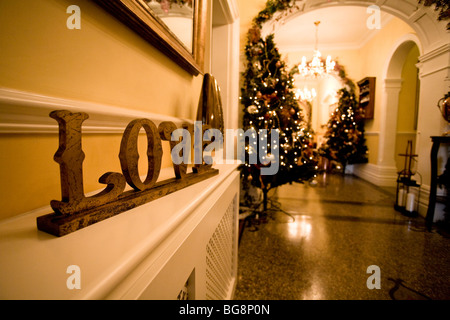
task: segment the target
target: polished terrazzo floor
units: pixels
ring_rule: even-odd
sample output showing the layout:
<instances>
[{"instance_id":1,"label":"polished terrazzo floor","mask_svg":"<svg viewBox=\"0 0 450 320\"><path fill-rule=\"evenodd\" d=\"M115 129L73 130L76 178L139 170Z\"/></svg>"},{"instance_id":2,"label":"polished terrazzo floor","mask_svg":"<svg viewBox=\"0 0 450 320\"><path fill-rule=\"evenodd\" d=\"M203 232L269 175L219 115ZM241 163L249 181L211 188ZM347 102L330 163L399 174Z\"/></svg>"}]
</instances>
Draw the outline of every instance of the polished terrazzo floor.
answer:
<instances>
[{"instance_id":1,"label":"polished terrazzo floor","mask_svg":"<svg viewBox=\"0 0 450 320\"><path fill-rule=\"evenodd\" d=\"M265 219L248 221L242 235L239 247L238 268L238 280L235 295L235 300L397 300L450 299L450 238L434 229L430 232L425 229L423 218L408 218L393 210L395 196L392 191L379 188L365 181L350 175L324 175L319 178L316 186L296 184L279 187L276 191L269 193L272 205L279 206L285 211L270 211ZM381 289L368 289L367 282L372 273L367 273L368 266L379 266Z\"/></svg>"}]
</instances>

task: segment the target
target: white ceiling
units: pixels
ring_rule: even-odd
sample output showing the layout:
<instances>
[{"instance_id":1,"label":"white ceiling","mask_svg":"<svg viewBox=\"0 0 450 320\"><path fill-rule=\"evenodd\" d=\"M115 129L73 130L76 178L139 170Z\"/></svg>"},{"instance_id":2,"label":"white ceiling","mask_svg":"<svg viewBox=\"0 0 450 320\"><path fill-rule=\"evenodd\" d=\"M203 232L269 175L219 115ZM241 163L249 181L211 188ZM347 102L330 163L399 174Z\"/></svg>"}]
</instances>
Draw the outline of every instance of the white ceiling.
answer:
<instances>
[{"instance_id":1,"label":"white ceiling","mask_svg":"<svg viewBox=\"0 0 450 320\"><path fill-rule=\"evenodd\" d=\"M367 13L367 7L355 6L337 6L314 10L300 15L295 15L274 23L271 29L274 27L275 32L275 42L281 52L287 52L309 50L313 50L316 42L316 30L315 21L320 21L318 37L319 41L318 46L318 50L359 49L376 34L380 30L368 28L367 21L374 13ZM381 28L383 27L395 17L381 11Z\"/></svg>"}]
</instances>

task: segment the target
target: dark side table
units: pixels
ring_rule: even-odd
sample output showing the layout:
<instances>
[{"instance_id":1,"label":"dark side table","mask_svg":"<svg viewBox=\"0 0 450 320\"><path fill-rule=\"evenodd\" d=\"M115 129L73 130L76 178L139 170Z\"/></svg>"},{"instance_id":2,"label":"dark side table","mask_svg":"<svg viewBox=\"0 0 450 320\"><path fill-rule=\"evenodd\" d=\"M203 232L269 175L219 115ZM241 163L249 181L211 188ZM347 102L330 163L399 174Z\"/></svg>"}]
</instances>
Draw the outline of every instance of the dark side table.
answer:
<instances>
[{"instance_id":1,"label":"dark side table","mask_svg":"<svg viewBox=\"0 0 450 320\"><path fill-rule=\"evenodd\" d=\"M438 161L437 157L439 149L441 144L450 143L450 136L432 136L431 138L433 143L431 151L431 179L429 200L428 209L426 217L426 226L429 231L431 231L432 226L434 218L435 207L437 199L436 192L437 192L438 170Z\"/></svg>"}]
</instances>

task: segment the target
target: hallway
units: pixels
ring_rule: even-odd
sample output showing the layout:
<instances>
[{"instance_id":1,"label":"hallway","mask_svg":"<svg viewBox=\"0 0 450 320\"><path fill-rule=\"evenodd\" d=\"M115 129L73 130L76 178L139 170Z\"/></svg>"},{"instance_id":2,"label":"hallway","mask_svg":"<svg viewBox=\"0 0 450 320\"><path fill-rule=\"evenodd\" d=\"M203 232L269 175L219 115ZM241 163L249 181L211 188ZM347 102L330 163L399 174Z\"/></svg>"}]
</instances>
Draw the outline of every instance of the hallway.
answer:
<instances>
[{"instance_id":1,"label":"hallway","mask_svg":"<svg viewBox=\"0 0 450 320\"><path fill-rule=\"evenodd\" d=\"M395 195L390 191L384 190L354 176L327 175L319 178L316 186L296 184L285 185L269 193L271 206L281 206L283 211L270 211L264 223L247 222L239 245L238 280L235 296L236 300L394 300L450 299L450 239L433 229L431 233L425 230L423 218L407 218L394 210ZM367 272L368 267L373 265L380 267L381 289L368 289L367 283L372 274Z\"/></svg>"}]
</instances>

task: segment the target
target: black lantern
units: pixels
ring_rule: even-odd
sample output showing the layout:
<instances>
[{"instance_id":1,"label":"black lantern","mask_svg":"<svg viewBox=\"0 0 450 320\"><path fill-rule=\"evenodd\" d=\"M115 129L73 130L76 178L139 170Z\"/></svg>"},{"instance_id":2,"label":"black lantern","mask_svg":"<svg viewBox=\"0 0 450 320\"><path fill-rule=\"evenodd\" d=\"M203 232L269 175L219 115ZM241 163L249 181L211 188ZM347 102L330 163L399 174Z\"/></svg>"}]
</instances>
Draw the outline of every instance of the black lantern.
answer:
<instances>
[{"instance_id":1,"label":"black lantern","mask_svg":"<svg viewBox=\"0 0 450 320\"><path fill-rule=\"evenodd\" d=\"M410 217L416 217L418 214L418 210L420 195L421 184L422 180L421 175L417 172L413 173L411 169L412 162L417 155L412 155L412 140L408 141L407 149L405 154L399 154L399 156L405 157L404 169L399 172L397 180L396 202L394 206L395 210L399 211L404 215ZM418 182L416 177L420 177L420 182Z\"/></svg>"}]
</instances>

